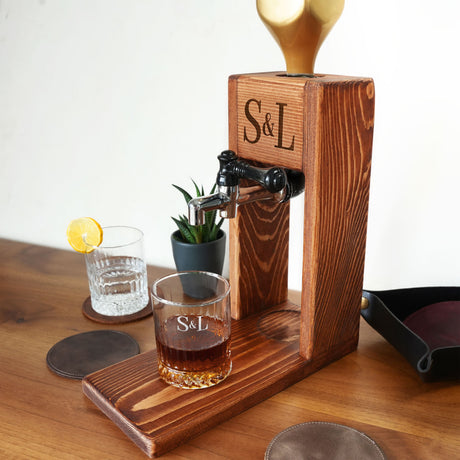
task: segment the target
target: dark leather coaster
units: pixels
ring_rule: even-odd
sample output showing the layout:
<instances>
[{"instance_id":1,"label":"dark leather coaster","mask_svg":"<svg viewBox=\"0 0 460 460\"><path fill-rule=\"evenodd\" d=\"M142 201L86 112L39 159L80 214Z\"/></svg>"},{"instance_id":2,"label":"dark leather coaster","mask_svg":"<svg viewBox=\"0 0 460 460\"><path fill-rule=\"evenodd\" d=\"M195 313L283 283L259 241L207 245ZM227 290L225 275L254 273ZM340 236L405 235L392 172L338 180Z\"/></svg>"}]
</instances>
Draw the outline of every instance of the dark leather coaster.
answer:
<instances>
[{"instance_id":1,"label":"dark leather coaster","mask_svg":"<svg viewBox=\"0 0 460 460\"><path fill-rule=\"evenodd\" d=\"M91 301L90 295L83 303L82 308L82 312L84 316L93 321L104 324L121 324L130 322L142 319L152 314L152 309L150 295L148 305L138 312L127 315L113 316L109 316L101 314L95 311L92 306Z\"/></svg>"},{"instance_id":2,"label":"dark leather coaster","mask_svg":"<svg viewBox=\"0 0 460 460\"><path fill-rule=\"evenodd\" d=\"M137 342L129 335L123 332L110 330L97 330L77 334L66 338L57 343L48 351L46 359L48 366L52 371L61 376L74 379L80 379L89 374L138 354L140 350Z\"/></svg>"},{"instance_id":3,"label":"dark leather coaster","mask_svg":"<svg viewBox=\"0 0 460 460\"><path fill-rule=\"evenodd\" d=\"M348 460L352 459L367 460L386 460L385 455L378 445L366 435L352 428L337 424L325 422L309 422L292 426L278 434L270 443L265 454L265 460L305 459L326 460Z\"/></svg>"}]
</instances>

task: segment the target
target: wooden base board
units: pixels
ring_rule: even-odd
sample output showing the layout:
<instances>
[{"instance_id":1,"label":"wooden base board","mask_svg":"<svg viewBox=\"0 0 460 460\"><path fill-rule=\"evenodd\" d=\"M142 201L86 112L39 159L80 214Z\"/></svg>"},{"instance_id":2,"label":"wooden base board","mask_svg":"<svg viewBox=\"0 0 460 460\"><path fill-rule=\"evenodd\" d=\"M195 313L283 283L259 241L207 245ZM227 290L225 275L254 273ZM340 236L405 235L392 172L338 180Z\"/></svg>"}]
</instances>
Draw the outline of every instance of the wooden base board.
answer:
<instances>
[{"instance_id":1,"label":"wooden base board","mask_svg":"<svg viewBox=\"0 0 460 460\"><path fill-rule=\"evenodd\" d=\"M232 323L232 354L233 368L229 377L223 382L211 388L199 390L182 390L165 384L159 377L157 369L157 355L154 349L86 376L82 381L84 394L128 436L136 445L150 457L157 457L226 420L257 404L355 349L357 345L357 337L324 355L317 357L312 361L305 361L299 354L300 308L289 301L263 312Z\"/></svg>"}]
</instances>

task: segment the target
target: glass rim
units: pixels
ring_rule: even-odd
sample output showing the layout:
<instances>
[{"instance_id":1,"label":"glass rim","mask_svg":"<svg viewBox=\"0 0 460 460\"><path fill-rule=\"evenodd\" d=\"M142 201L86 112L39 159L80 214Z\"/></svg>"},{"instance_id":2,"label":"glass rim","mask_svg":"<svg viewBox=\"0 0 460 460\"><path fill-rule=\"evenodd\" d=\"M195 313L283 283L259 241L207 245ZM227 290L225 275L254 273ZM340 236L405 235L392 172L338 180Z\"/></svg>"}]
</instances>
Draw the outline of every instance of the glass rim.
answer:
<instances>
[{"instance_id":1,"label":"glass rim","mask_svg":"<svg viewBox=\"0 0 460 460\"><path fill-rule=\"evenodd\" d=\"M227 297L230 291L230 284L228 280L221 275L217 274L217 273L200 270L187 270L185 271L181 271L169 274L159 278L152 283L151 293L152 297L157 301L163 304L172 306L196 308L197 307L209 305L216 303ZM201 301L200 303L190 305L183 302L173 301L165 299L156 293L156 287L159 283L167 280L171 278L180 278L181 275L187 275L190 274L201 274L209 276L217 279L223 282L225 286L225 289L223 293L212 298L212 300L205 301Z\"/></svg>"},{"instance_id":2,"label":"glass rim","mask_svg":"<svg viewBox=\"0 0 460 460\"><path fill-rule=\"evenodd\" d=\"M99 246L94 246L89 244L85 242L88 246L94 247L94 250L101 249L114 249L121 248L133 245L139 242L143 239L144 235L143 231L135 227L130 226L116 225L111 226L106 226L102 227L103 236L102 241ZM111 229L125 229L134 230L137 234L136 238L133 239L126 243L116 244L104 245L104 231Z\"/></svg>"}]
</instances>

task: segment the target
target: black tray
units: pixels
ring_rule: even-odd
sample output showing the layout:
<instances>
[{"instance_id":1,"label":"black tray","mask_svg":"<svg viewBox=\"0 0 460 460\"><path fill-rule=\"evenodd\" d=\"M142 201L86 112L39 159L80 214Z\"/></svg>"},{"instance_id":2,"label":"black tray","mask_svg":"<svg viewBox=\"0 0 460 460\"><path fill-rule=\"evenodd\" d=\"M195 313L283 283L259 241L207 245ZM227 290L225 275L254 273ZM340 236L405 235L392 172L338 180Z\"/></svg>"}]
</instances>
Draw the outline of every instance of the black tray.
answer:
<instances>
[{"instance_id":1,"label":"black tray","mask_svg":"<svg viewBox=\"0 0 460 460\"><path fill-rule=\"evenodd\" d=\"M380 291L363 291L363 297L368 300L368 307L362 309L361 313L364 319L406 358L424 382L460 379L460 329L459 325L460 315L460 287L420 287L403 289ZM417 328L414 332L414 319L423 318L428 322ZM447 332L436 330L444 325ZM428 331L428 335L421 334ZM433 315L431 320L429 313ZM432 320L434 325L430 324Z\"/></svg>"}]
</instances>

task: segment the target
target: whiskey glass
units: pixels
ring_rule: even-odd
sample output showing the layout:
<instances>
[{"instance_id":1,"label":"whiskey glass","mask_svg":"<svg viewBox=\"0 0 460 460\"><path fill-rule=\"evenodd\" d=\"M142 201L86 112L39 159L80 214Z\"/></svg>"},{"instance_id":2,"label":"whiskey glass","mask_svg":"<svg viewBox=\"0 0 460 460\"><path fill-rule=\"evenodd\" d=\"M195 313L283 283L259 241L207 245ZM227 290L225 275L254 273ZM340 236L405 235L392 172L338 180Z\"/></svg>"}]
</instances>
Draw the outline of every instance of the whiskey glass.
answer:
<instances>
[{"instance_id":1,"label":"whiskey glass","mask_svg":"<svg viewBox=\"0 0 460 460\"><path fill-rule=\"evenodd\" d=\"M156 280L152 287L152 303L158 360L159 375L165 382L176 387L187 389L206 388L220 383L230 374L232 366L231 355L231 315L229 298L230 286L227 280L218 274L201 271L186 271L172 274Z\"/></svg>"}]
</instances>

